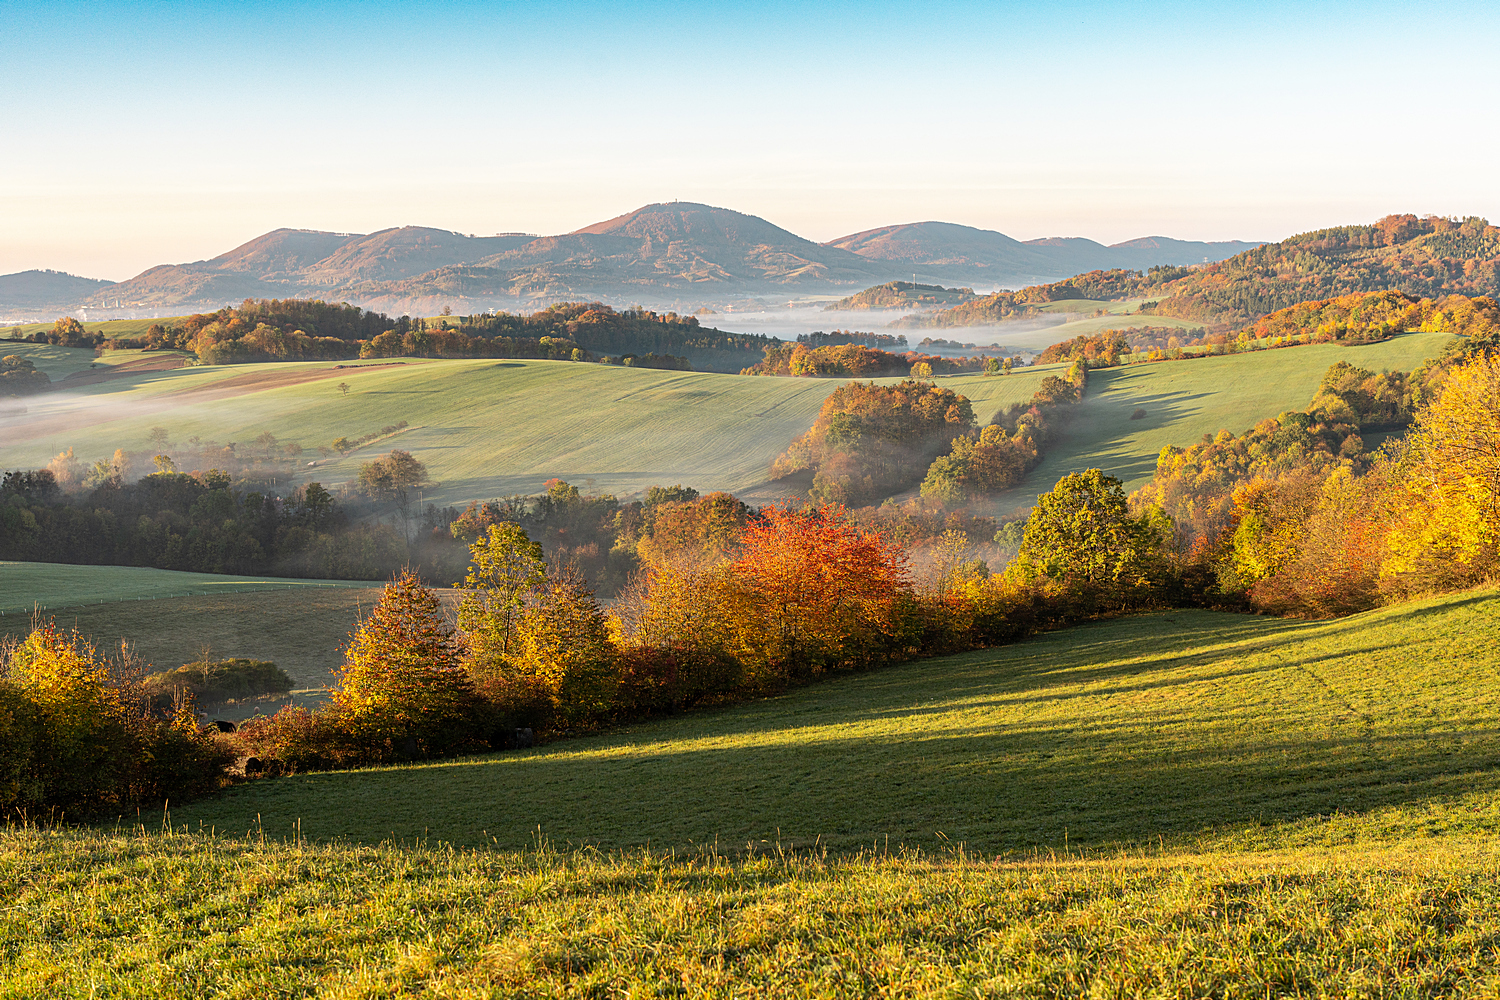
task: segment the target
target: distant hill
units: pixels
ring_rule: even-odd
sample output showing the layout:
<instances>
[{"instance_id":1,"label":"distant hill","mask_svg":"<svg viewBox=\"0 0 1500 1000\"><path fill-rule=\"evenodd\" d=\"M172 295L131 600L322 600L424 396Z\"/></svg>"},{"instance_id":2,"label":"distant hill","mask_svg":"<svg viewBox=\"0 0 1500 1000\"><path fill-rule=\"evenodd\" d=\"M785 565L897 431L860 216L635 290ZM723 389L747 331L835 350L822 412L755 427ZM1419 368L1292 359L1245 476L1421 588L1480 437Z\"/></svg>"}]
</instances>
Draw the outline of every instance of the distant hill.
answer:
<instances>
[{"instance_id":1,"label":"distant hill","mask_svg":"<svg viewBox=\"0 0 1500 1000\"><path fill-rule=\"evenodd\" d=\"M408 279L447 266L464 264L532 242L536 237L525 234L506 234L489 237L475 237L426 227L404 227L384 230L365 236L349 239L324 258L304 268L299 275L304 282L338 287L352 282Z\"/></svg>"},{"instance_id":2,"label":"distant hill","mask_svg":"<svg viewBox=\"0 0 1500 1000\"><path fill-rule=\"evenodd\" d=\"M1389 216L1372 225L1338 227L1301 234L1198 269L1145 291L1159 301L1143 311L1224 327L1240 325L1288 306L1358 292L1392 290L1423 298L1454 294L1500 296L1500 229L1477 217L1461 220L1407 214Z\"/></svg>"},{"instance_id":3,"label":"distant hill","mask_svg":"<svg viewBox=\"0 0 1500 1000\"><path fill-rule=\"evenodd\" d=\"M842 248L866 257L918 270L918 277L1012 288L1053 281L1090 271L1121 268L1140 269L1163 264L1177 265L1216 261L1259 245L1243 241L1205 242L1185 241L1156 236L1140 238L1109 246L1083 238L1052 237L1021 242L995 231L939 222L923 222L874 229L833 240L826 245Z\"/></svg>"},{"instance_id":4,"label":"distant hill","mask_svg":"<svg viewBox=\"0 0 1500 1000\"><path fill-rule=\"evenodd\" d=\"M1139 274L1118 269L1084 274L1063 281L988 295L945 309L905 317L895 326L943 328L988 325L1033 314L1039 304L1072 299L1148 299L1139 312L1203 323L1210 331L1237 328L1282 308L1359 292L1394 290L1413 296L1435 298L1451 293L1500 296L1500 229L1477 217L1460 221L1433 216L1392 215L1372 225L1339 227L1311 232L1246 250L1222 261L1187 267L1160 266Z\"/></svg>"},{"instance_id":5,"label":"distant hill","mask_svg":"<svg viewBox=\"0 0 1500 1000\"><path fill-rule=\"evenodd\" d=\"M675 202L655 204L561 235L502 234L482 237L411 225L363 235L279 228L209 260L155 266L119 284L98 283L70 294L38 295L25 300L35 309L120 307L161 313L214 309L250 298L322 298L397 313L434 313L446 306L465 313L591 298L621 304L645 302L676 309L745 295L842 293L912 276L954 283L1014 286L1058 279L1091 269L1216 259L1240 244L1199 244L1153 237L1110 248L1081 238L1021 242L996 232L937 221L885 227L824 243L808 240L755 216L703 204Z\"/></svg>"},{"instance_id":6,"label":"distant hill","mask_svg":"<svg viewBox=\"0 0 1500 1000\"><path fill-rule=\"evenodd\" d=\"M8 308L24 311L59 303L69 305L77 303L114 284L108 281L88 278L51 270L29 270L0 276L0 309Z\"/></svg>"},{"instance_id":7,"label":"distant hill","mask_svg":"<svg viewBox=\"0 0 1500 1000\"><path fill-rule=\"evenodd\" d=\"M423 227L402 227L366 235L285 229L276 230L210 260L154 267L86 301L86 306L105 306L117 300L129 305L151 308L214 308L252 298L324 297L338 299L341 288L362 282L406 279L444 266L470 261L536 239L521 233L479 238Z\"/></svg>"},{"instance_id":8,"label":"distant hill","mask_svg":"<svg viewBox=\"0 0 1500 1000\"><path fill-rule=\"evenodd\" d=\"M866 289L852 296L847 297L825 307L825 311L845 311L888 309L926 309L951 306L975 299L975 293L970 288L946 288L936 285L915 284L911 282L893 281Z\"/></svg>"},{"instance_id":9,"label":"distant hill","mask_svg":"<svg viewBox=\"0 0 1500 1000\"><path fill-rule=\"evenodd\" d=\"M479 261L481 265L510 269L520 281L534 275L568 275L569 283L581 290L598 291L634 286L678 288L693 285L783 286L788 285L851 285L889 270L856 254L810 241L759 218L726 209L691 203L653 204L563 236L538 239L519 248Z\"/></svg>"}]
</instances>

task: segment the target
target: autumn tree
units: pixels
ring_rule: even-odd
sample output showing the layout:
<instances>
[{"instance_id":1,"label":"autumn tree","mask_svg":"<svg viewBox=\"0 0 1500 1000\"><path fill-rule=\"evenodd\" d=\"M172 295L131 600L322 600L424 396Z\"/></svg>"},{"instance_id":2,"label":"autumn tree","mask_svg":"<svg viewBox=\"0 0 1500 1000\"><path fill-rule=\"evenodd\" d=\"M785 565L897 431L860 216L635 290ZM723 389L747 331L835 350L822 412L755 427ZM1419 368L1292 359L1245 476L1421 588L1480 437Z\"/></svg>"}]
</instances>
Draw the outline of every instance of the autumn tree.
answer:
<instances>
[{"instance_id":1,"label":"autumn tree","mask_svg":"<svg viewBox=\"0 0 1500 1000\"><path fill-rule=\"evenodd\" d=\"M400 514L404 524L409 524L413 490L427 483L427 468L407 451L393 450L388 456L361 465L358 478L358 491L374 500L392 503Z\"/></svg>"},{"instance_id":2,"label":"autumn tree","mask_svg":"<svg viewBox=\"0 0 1500 1000\"><path fill-rule=\"evenodd\" d=\"M892 615L899 594L907 585L906 553L880 535L851 524L840 506L827 504L796 510L784 505L767 507L747 526L733 570L748 590L751 627L747 629L754 656L772 677L783 680L801 677L840 663L856 663L877 655L891 636Z\"/></svg>"},{"instance_id":3,"label":"autumn tree","mask_svg":"<svg viewBox=\"0 0 1500 1000\"><path fill-rule=\"evenodd\" d=\"M519 621L535 591L544 584L546 576L546 561L540 544L532 540L519 525L509 522L490 523L485 532L470 545L471 565L461 586L466 592L459 612L459 624L468 636L472 654L480 659L508 660L514 651Z\"/></svg>"},{"instance_id":4,"label":"autumn tree","mask_svg":"<svg viewBox=\"0 0 1500 1000\"><path fill-rule=\"evenodd\" d=\"M568 566L554 567L521 615L517 633L518 645L512 658L511 671L534 691L542 691L549 700L553 717L565 725L583 724L603 716L609 709L617 680L614 662L615 653L604 613L583 578Z\"/></svg>"},{"instance_id":5,"label":"autumn tree","mask_svg":"<svg viewBox=\"0 0 1500 1000\"><path fill-rule=\"evenodd\" d=\"M461 661L459 645L436 596L409 570L388 583L370 616L353 631L330 703L331 715L356 742L361 753L376 760L441 753L462 742L467 733L465 722L473 694L467 671Z\"/></svg>"},{"instance_id":6,"label":"autumn tree","mask_svg":"<svg viewBox=\"0 0 1500 1000\"><path fill-rule=\"evenodd\" d=\"M1410 454L1389 542L1390 555L1382 574L1414 591L1436 586L1449 587L1479 580L1500 565L1500 357L1482 354L1451 369L1434 401L1420 412L1410 439Z\"/></svg>"},{"instance_id":7,"label":"autumn tree","mask_svg":"<svg viewBox=\"0 0 1500 1000\"><path fill-rule=\"evenodd\" d=\"M1025 579L1046 578L1071 586L1101 589L1147 585L1160 573L1159 555L1170 533L1170 523L1157 508L1136 516L1130 512L1120 480L1095 469L1062 477L1050 493L1042 494L1027 521L1024 539L1010 570Z\"/></svg>"}]
</instances>

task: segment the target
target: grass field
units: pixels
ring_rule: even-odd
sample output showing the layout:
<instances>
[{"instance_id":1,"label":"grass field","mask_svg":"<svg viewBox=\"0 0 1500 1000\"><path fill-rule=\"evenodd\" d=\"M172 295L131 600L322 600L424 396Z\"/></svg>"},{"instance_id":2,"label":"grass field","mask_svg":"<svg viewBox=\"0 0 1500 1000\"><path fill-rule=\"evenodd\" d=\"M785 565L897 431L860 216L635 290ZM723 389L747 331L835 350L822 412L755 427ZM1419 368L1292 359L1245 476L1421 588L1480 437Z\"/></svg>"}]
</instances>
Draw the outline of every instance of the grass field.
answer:
<instances>
[{"instance_id":1,"label":"grass field","mask_svg":"<svg viewBox=\"0 0 1500 1000\"><path fill-rule=\"evenodd\" d=\"M1500 982L1493 955L1500 930L1500 861L1491 842L1433 842L1386 849L1315 849L1280 855L1154 855L1097 859L1047 856L996 864L971 856L794 857L772 850L753 858L519 854L392 845L362 848L147 832L38 832L0 831L0 990L13 997L536 997L1405 997L1492 996Z\"/></svg>"},{"instance_id":2,"label":"grass field","mask_svg":"<svg viewBox=\"0 0 1500 1000\"><path fill-rule=\"evenodd\" d=\"M1316 625L1190 610L1148 615L1050 634L1012 646L911 664L801 689L777 698L655 722L530 751L436 764L261 781L172 812L188 828L368 843L418 839L520 850L541 833L560 846L739 850L760 841L848 850L878 842L932 849L961 842L985 854L1072 845L1100 851L1156 845L1179 849L1276 848L1500 832L1500 591L1446 597Z\"/></svg>"},{"instance_id":3,"label":"grass field","mask_svg":"<svg viewBox=\"0 0 1500 1000\"><path fill-rule=\"evenodd\" d=\"M176 596L221 594L271 590L322 588L366 588L372 585L365 582L271 578L183 572L140 567L72 565L68 564L0 561L0 613L28 615L36 605L46 610L142 601Z\"/></svg>"},{"instance_id":4,"label":"grass field","mask_svg":"<svg viewBox=\"0 0 1500 1000\"><path fill-rule=\"evenodd\" d=\"M1500 987L1500 856L1493 836L1500 827L1500 591L1489 589L1315 625L1180 610L1076 628L1012 646L822 683L771 701L698 713L538 749L444 764L261 780L218 799L92 828L0 830L0 994L11 996L641 997L1490 996Z\"/></svg>"},{"instance_id":5,"label":"grass field","mask_svg":"<svg viewBox=\"0 0 1500 1000\"><path fill-rule=\"evenodd\" d=\"M1167 445L1187 446L1221 430L1241 434L1261 419L1308 406L1327 367L1341 360L1374 371L1411 370L1441 351L1452 338L1444 334L1406 334L1378 344L1359 346L1314 345L1236 355L1097 370L1090 373L1088 394L1067 426L1063 439L1050 448L1041 464L1016 488L994 500L992 507L998 514L1029 507L1037 494L1049 490L1063 474L1097 466L1124 481L1129 492L1151 479L1160 450ZM1137 407L1147 411L1144 419L1129 419Z\"/></svg>"},{"instance_id":6,"label":"grass field","mask_svg":"<svg viewBox=\"0 0 1500 1000\"><path fill-rule=\"evenodd\" d=\"M586 363L490 361L429 361L339 369L325 363L202 367L138 374L84 387L64 397L35 397L0 456L7 467L43 464L66 446L88 460L111 454L114 448L146 449L151 426L166 426L174 439L248 440L266 430L311 449L341 436L356 437L404 419L412 426L399 436L304 471L308 477L335 483L352 478L361 462L395 446L411 450L425 462L440 486L426 493L426 500L450 503L538 490L553 475L627 496L657 484L679 483L743 492L765 482L771 460L810 425L825 397L841 383L833 380L781 379L614 368ZM1029 397L1043 373L1030 371L1003 379L972 376L944 381L972 398L983 420L1008 403ZM346 398L335 388L341 380L353 387Z\"/></svg>"},{"instance_id":7,"label":"grass field","mask_svg":"<svg viewBox=\"0 0 1500 1000\"><path fill-rule=\"evenodd\" d=\"M32 397L27 415L6 428L0 466L41 465L67 446L86 461L110 455L116 447L144 451L151 427L166 426L173 439L248 440L265 431L310 450L341 436L358 437L405 419L410 429L341 458L326 459L301 474L332 484L352 479L360 463L395 446L410 450L425 462L438 485L423 498L443 504L534 491L553 476L627 497L655 484L686 483L702 490L725 489L761 501L781 493L766 481L769 463L809 425L837 380L780 379L641 370L562 362L408 360L404 363L337 369L326 363L200 367L131 374L59 396ZM1410 368L1443 347L1445 336L1413 334L1361 348L1319 346L1103 371L1093 376L1089 398L1061 446L996 509L1023 506L1066 471L1096 465L1134 485L1148 477L1163 444L1187 444L1224 428L1240 432L1261 418L1306 405L1327 365L1341 359L1372 368ZM970 397L982 423L1009 403L1027 399L1050 369L1028 369L1003 378L955 375L938 382ZM1137 406L1149 411L1143 421L1127 420ZM343 380L353 388L346 398L335 387Z\"/></svg>"}]
</instances>

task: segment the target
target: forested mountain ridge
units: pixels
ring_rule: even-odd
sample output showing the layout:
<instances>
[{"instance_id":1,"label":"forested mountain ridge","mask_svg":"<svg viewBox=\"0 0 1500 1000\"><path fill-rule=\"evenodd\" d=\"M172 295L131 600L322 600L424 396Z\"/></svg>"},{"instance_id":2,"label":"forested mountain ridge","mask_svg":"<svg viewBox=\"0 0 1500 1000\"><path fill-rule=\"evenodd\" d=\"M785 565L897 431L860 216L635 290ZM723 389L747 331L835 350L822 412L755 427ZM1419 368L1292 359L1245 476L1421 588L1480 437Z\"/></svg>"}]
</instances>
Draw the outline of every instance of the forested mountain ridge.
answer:
<instances>
[{"instance_id":1,"label":"forested mountain ridge","mask_svg":"<svg viewBox=\"0 0 1500 1000\"><path fill-rule=\"evenodd\" d=\"M1162 264L1181 265L1220 260L1259 244L1241 241L1202 242L1178 240L1160 236L1144 237L1108 246L1085 238L1056 237L1019 241L998 232L942 222L922 222L874 229L838 238L825 245L843 248L868 258L902 265L924 278L969 282L990 287L1052 282L1066 277L1100 269L1143 269Z\"/></svg>"},{"instance_id":2,"label":"forested mountain ridge","mask_svg":"<svg viewBox=\"0 0 1500 1000\"><path fill-rule=\"evenodd\" d=\"M1063 281L1031 286L1015 292L997 292L944 310L907 317L898 326L942 328L987 325L1033 314L1038 304L1069 299L1146 299L1139 312L1201 322L1209 331L1235 330L1280 309L1354 293L1393 290L1422 299L1452 294L1500 295L1500 229L1479 218L1460 220L1409 215L1391 215L1372 225L1338 227L1299 234L1278 243L1261 245L1219 262L1189 267L1157 267L1141 272L1119 269L1082 274Z\"/></svg>"},{"instance_id":3,"label":"forested mountain ridge","mask_svg":"<svg viewBox=\"0 0 1500 1000\"><path fill-rule=\"evenodd\" d=\"M161 307L229 304L248 298L288 298L313 289L337 289L364 281L399 280L479 258L534 239L522 233L479 238L425 227L402 227L369 234L348 234L286 229L275 230L212 259L177 265L158 265L126 281L103 288L82 301L86 307L105 307L117 301L129 305Z\"/></svg>"},{"instance_id":4,"label":"forested mountain ridge","mask_svg":"<svg viewBox=\"0 0 1500 1000\"><path fill-rule=\"evenodd\" d=\"M1245 324L1261 316L1306 301L1321 300L1355 292L1391 290L1429 299L1452 293L1495 296L1500 293L1500 229L1475 216L1461 221L1432 216L1421 218L1409 214L1388 216L1373 225L1337 227L1300 234L1276 244L1267 244L1148 290L1158 301L1142 311L1225 327Z\"/></svg>"},{"instance_id":5,"label":"forested mountain ridge","mask_svg":"<svg viewBox=\"0 0 1500 1000\"><path fill-rule=\"evenodd\" d=\"M110 282L78 276L59 271L38 269L19 272L0 276L0 307L27 309L60 301L77 301L100 290L112 286Z\"/></svg>"}]
</instances>

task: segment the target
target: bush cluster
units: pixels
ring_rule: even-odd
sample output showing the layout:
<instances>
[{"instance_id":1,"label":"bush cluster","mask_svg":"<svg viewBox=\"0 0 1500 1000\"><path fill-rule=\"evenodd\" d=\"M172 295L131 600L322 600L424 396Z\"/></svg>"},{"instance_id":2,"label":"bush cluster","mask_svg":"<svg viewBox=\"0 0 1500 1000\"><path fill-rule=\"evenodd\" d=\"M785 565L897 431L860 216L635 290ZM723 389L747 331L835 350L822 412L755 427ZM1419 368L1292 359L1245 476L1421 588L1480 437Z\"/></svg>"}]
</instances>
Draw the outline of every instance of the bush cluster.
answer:
<instances>
[{"instance_id":1,"label":"bush cluster","mask_svg":"<svg viewBox=\"0 0 1500 1000\"><path fill-rule=\"evenodd\" d=\"M200 725L190 696L180 696L164 712L156 710L143 682L142 672L125 651L113 659L104 656L75 632L60 631L50 621L37 623L26 638L2 649L4 674L0 681L0 812L33 815L76 815L126 809L146 803L190 796L218 787L235 756L233 748L215 732Z\"/></svg>"},{"instance_id":2,"label":"bush cluster","mask_svg":"<svg viewBox=\"0 0 1500 1000\"><path fill-rule=\"evenodd\" d=\"M515 522L490 522L471 545L472 561L456 625L446 619L437 599L410 571L391 581L370 617L353 634L336 689L318 710L291 708L242 728L246 749L273 771L397 761L515 745L520 733L560 734L721 701L770 693L828 674L1014 639L1036 629L1151 603L1173 593L1170 532L1159 513L1132 515L1118 481L1095 472L1065 478L1027 526L1028 542L1002 575L969 556L963 534L949 530L940 573L923 585L914 584L906 549L835 505L773 506L752 514L708 498L694 530L666 535L608 614L574 569L545 561L540 546Z\"/></svg>"}]
</instances>

